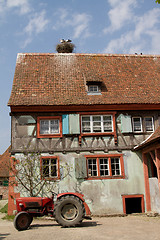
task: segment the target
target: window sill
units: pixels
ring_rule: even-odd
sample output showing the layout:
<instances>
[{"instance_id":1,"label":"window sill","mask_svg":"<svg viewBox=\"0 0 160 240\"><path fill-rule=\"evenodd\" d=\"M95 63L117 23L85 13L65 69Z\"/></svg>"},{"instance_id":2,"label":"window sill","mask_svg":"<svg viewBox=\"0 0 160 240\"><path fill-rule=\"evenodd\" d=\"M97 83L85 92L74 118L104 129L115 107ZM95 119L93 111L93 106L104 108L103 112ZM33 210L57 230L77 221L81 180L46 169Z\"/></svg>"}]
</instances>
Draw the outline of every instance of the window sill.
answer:
<instances>
[{"instance_id":1,"label":"window sill","mask_svg":"<svg viewBox=\"0 0 160 240\"><path fill-rule=\"evenodd\" d=\"M150 134L154 132L155 131L147 131L135 132L134 130L133 134L140 135L146 134Z\"/></svg>"},{"instance_id":2,"label":"window sill","mask_svg":"<svg viewBox=\"0 0 160 240\"><path fill-rule=\"evenodd\" d=\"M107 136L113 136L114 137L114 141L116 145L117 143L117 136L115 132L108 132L104 133L81 133L79 137L79 142L81 145L81 138L84 137L92 137Z\"/></svg>"},{"instance_id":3,"label":"window sill","mask_svg":"<svg viewBox=\"0 0 160 240\"><path fill-rule=\"evenodd\" d=\"M81 133L81 136L95 136L104 135L102 136L109 135L113 135L114 137L115 133L113 132L107 132L101 133L103 132L99 132L95 133Z\"/></svg>"},{"instance_id":4,"label":"window sill","mask_svg":"<svg viewBox=\"0 0 160 240\"><path fill-rule=\"evenodd\" d=\"M102 95L102 93L100 92L94 92L96 93L92 92L87 92L87 95Z\"/></svg>"},{"instance_id":5,"label":"window sill","mask_svg":"<svg viewBox=\"0 0 160 240\"><path fill-rule=\"evenodd\" d=\"M97 180L110 179L125 179L125 176L121 175L119 176L111 176L99 177L101 176L93 177L89 177L85 179L87 180Z\"/></svg>"},{"instance_id":6,"label":"window sill","mask_svg":"<svg viewBox=\"0 0 160 240\"><path fill-rule=\"evenodd\" d=\"M50 134L46 134L42 135L38 134L37 137L38 138L57 138L62 137L62 134L56 134L54 135Z\"/></svg>"},{"instance_id":7,"label":"window sill","mask_svg":"<svg viewBox=\"0 0 160 240\"><path fill-rule=\"evenodd\" d=\"M40 179L43 179L41 180L52 181L56 181L60 180L60 177L45 177L47 178L44 177Z\"/></svg>"}]
</instances>

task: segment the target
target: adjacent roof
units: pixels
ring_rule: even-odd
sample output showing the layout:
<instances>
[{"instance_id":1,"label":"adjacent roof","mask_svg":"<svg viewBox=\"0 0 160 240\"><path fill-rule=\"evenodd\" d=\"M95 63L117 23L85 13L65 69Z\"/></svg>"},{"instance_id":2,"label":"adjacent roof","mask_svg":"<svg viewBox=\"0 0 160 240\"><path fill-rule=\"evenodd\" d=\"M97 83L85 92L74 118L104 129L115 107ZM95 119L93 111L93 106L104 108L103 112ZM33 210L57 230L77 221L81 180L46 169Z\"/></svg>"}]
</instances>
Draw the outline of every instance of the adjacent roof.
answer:
<instances>
[{"instance_id":1,"label":"adjacent roof","mask_svg":"<svg viewBox=\"0 0 160 240\"><path fill-rule=\"evenodd\" d=\"M18 54L12 90L8 105L12 106L39 105L74 105L107 104L160 104L160 96L159 92L160 88L160 56L152 55L129 55L95 54L54 54L48 53L44 54L38 53L26 53L22 54ZM88 81L102 82L102 95L88 95L86 85Z\"/></svg>"},{"instance_id":2,"label":"adjacent roof","mask_svg":"<svg viewBox=\"0 0 160 240\"><path fill-rule=\"evenodd\" d=\"M11 146L9 146L7 150L0 156L0 177L9 177L9 166L10 156L10 152Z\"/></svg>"},{"instance_id":3,"label":"adjacent roof","mask_svg":"<svg viewBox=\"0 0 160 240\"><path fill-rule=\"evenodd\" d=\"M153 143L160 140L160 126L154 131L156 132L154 132L144 141L139 145L135 147L134 146L134 150L138 150L143 148L151 144L152 143Z\"/></svg>"}]
</instances>

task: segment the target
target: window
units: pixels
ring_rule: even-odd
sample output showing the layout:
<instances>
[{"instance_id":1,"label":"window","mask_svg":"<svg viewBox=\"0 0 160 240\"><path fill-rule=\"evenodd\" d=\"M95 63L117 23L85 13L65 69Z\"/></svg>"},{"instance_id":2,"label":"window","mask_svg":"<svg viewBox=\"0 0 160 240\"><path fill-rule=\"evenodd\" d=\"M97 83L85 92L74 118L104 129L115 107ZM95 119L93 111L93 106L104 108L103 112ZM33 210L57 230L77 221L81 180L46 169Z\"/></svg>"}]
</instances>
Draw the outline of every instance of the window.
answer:
<instances>
[{"instance_id":1,"label":"window","mask_svg":"<svg viewBox=\"0 0 160 240\"><path fill-rule=\"evenodd\" d=\"M59 161L58 157L41 157L41 174L43 178L50 179L58 179L60 178L59 167Z\"/></svg>"},{"instance_id":2,"label":"window","mask_svg":"<svg viewBox=\"0 0 160 240\"><path fill-rule=\"evenodd\" d=\"M58 134L59 132L59 119L55 119L47 120L43 119L45 120L40 120L40 134Z\"/></svg>"},{"instance_id":3,"label":"window","mask_svg":"<svg viewBox=\"0 0 160 240\"><path fill-rule=\"evenodd\" d=\"M113 132L113 122L112 115L94 115L88 116L86 115L81 117L81 127L82 133L100 133Z\"/></svg>"},{"instance_id":4,"label":"window","mask_svg":"<svg viewBox=\"0 0 160 240\"><path fill-rule=\"evenodd\" d=\"M146 132L150 131L154 131L154 124L153 117L143 117L145 118L139 117L134 117L132 118L133 130L135 132L142 132L142 131Z\"/></svg>"},{"instance_id":5,"label":"window","mask_svg":"<svg viewBox=\"0 0 160 240\"><path fill-rule=\"evenodd\" d=\"M97 95L101 94L102 82L90 81L91 82L87 82L87 94L90 95Z\"/></svg>"},{"instance_id":6,"label":"window","mask_svg":"<svg viewBox=\"0 0 160 240\"><path fill-rule=\"evenodd\" d=\"M109 155L107 156L86 156L87 162L88 179L101 178L124 178L124 172L123 159L122 155Z\"/></svg>"},{"instance_id":7,"label":"window","mask_svg":"<svg viewBox=\"0 0 160 240\"><path fill-rule=\"evenodd\" d=\"M57 117L53 116L55 117L38 117L37 122L37 134L39 138L48 137L58 137L62 136L62 121L60 116L55 116Z\"/></svg>"},{"instance_id":8,"label":"window","mask_svg":"<svg viewBox=\"0 0 160 240\"><path fill-rule=\"evenodd\" d=\"M98 93L99 91L100 90L98 85L89 85L88 88L88 92L93 93Z\"/></svg>"},{"instance_id":9,"label":"window","mask_svg":"<svg viewBox=\"0 0 160 240\"><path fill-rule=\"evenodd\" d=\"M153 117L145 117L144 120L145 127L145 131L154 131L153 122Z\"/></svg>"},{"instance_id":10,"label":"window","mask_svg":"<svg viewBox=\"0 0 160 240\"><path fill-rule=\"evenodd\" d=\"M133 117L133 131L136 132L142 132L142 124L141 117Z\"/></svg>"},{"instance_id":11,"label":"window","mask_svg":"<svg viewBox=\"0 0 160 240\"><path fill-rule=\"evenodd\" d=\"M7 179L3 180L0 180L0 186L8 186L8 184L9 184Z\"/></svg>"},{"instance_id":12,"label":"window","mask_svg":"<svg viewBox=\"0 0 160 240\"><path fill-rule=\"evenodd\" d=\"M21 115L18 119L18 120L19 125L24 125L35 124L36 121L35 120L31 115Z\"/></svg>"}]
</instances>

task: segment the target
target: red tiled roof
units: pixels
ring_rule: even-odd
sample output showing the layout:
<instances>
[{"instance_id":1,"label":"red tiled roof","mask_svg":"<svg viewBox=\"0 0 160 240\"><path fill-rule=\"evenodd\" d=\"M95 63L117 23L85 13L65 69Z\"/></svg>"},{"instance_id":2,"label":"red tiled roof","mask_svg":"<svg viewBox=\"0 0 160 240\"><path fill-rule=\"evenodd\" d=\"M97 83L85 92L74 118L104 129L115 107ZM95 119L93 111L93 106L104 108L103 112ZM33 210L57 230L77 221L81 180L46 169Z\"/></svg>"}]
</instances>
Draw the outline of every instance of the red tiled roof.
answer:
<instances>
[{"instance_id":1,"label":"red tiled roof","mask_svg":"<svg viewBox=\"0 0 160 240\"><path fill-rule=\"evenodd\" d=\"M139 145L134 148L136 150L142 149L143 148L152 143L156 141L159 141L160 139L160 126L154 131L156 132L154 132L144 141Z\"/></svg>"},{"instance_id":2,"label":"red tiled roof","mask_svg":"<svg viewBox=\"0 0 160 240\"><path fill-rule=\"evenodd\" d=\"M0 177L9 177L9 165L10 157L10 153L11 145L0 157Z\"/></svg>"},{"instance_id":3,"label":"red tiled roof","mask_svg":"<svg viewBox=\"0 0 160 240\"><path fill-rule=\"evenodd\" d=\"M152 55L130 55L84 54L49 54L29 53L27 54L18 54L12 90L8 105L12 106L39 105L75 105L106 104L160 104L160 56ZM89 81L98 81L102 82L102 95L87 95L86 84Z\"/></svg>"}]
</instances>

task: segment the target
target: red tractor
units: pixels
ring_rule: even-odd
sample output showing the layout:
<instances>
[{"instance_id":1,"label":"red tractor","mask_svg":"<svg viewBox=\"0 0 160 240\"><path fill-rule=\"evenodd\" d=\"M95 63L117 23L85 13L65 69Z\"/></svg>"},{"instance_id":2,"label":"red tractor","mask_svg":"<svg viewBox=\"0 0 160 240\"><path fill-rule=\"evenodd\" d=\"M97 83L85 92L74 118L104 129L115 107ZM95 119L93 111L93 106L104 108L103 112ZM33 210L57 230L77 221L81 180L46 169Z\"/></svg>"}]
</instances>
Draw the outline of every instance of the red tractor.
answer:
<instances>
[{"instance_id":1,"label":"red tractor","mask_svg":"<svg viewBox=\"0 0 160 240\"><path fill-rule=\"evenodd\" d=\"M91 219L91 213L89 208L84 199L82 194L78 193L72 193L66 192L68 193L62 193L57 195L56 201L54 203L54 199L55 193L52 193L52 197L51 198L47 197L21 197L16 199L16 203L17 213L14 219L14 225L15 227L18 231L25 230L29 227L34 217L49 216L54 217L58 224L59 224L64 227L71 227L75 226L79 224L84 220L82 219Z\"/></svg>"}]
</instances>

